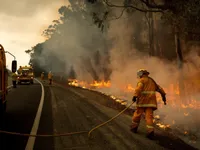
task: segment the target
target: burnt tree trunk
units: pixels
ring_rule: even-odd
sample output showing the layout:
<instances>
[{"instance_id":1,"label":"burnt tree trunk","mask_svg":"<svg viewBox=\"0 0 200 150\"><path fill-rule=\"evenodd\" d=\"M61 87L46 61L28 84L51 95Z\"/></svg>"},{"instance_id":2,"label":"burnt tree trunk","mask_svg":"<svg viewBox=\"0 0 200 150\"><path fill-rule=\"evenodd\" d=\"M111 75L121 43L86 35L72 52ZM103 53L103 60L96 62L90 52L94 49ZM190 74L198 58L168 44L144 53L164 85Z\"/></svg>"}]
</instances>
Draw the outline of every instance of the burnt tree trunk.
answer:
<instances>
[{"instance_id":1,"label":"burnt tree trunk","mask_svg":"<svg viewBox=\"0 0 200 150\"><path fill-rule=\"evenodd\" d=\"M85 68L88 73L92 76L93 80L98 81L99 81L99 77L92 65L91 60L89 57L87 58L83 58L83 63Z\"/></svg>"},{"instance_id":2,"label":"burnt tree trunk","mask_svg":"<svg viewBox=\"0 0 200 150\"><path fill-rule=\"evenodd\" d=\"M149 54L150 56L154 56L155 55L154 44L154 26L153 13L151 12L149 12L149 47L150 49Z\"/></svg>"},{"instance_id":3,"label":"burnt tree trunk","mask_svg":"<svg viewBox=\"0 0 200 150\"><path fill-rule=\"evenodd\" d=\"M183 56L181 46L180 38L180 34L176 29L175 31L175 43L176 47L177 61L179 72L179 80L178 80L180 95L180 101L181 103L184 102L185 94L184 77L183 67L184 63Z\"/></svg>"},{"instance_id":4,"label":"burnt tree trunk","mask_svg":"<svg viewBox=\"0 0 200 150\"><path fill-rule=\"evenodd\" d=\"M70 68L70 71L68 77L70 79L76 79L77 77L76 73L72 65Z\"/></svg>"},{"instance_id":5,"label":"burnt tree trunk","mask_svg":"<svg viewBox=\"0 0 200 150\"><path fill-rule=\"evenodd\" d=\"M150 22L148 22L149 28L149 49L150 47L149 55L151 56L155 56L155 52L154 41L154 17L153 12L149 12L149 16L147 17L149 17L148 21ZM150 0L150 3L154 3L154 0Z\"/></svg>"},{"instance_id":6,"label":"burnt tree trunk","mask_svg":"<svg viewBox=\"0 0 200 150\"><path fill-rule=\"evenodd\" d=\"M153 18L154 26L153 32L154 34L154 47L155 55L161 57L163 56L159 43L158 32L159 32L158 29L158 22L156 14L154 15L153 16L154 20Z\"/></svg>"}]
</instances>

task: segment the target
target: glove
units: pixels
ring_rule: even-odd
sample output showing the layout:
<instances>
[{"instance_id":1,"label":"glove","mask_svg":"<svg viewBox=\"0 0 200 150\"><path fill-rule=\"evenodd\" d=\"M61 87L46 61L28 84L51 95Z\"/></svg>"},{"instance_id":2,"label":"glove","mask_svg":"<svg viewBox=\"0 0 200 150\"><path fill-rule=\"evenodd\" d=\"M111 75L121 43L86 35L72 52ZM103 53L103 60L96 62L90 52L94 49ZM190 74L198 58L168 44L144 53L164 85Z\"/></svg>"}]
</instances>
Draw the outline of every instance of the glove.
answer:
<instances>
[{"instance_id":1,"label":"glove","mask_svg":"<svg viewBox=\"0 0 200 150\"><path fill-rule=\"evenodd\" d=\"M162 99L164 103L165 106L166 104L166 96L164 95L162 95Z\"/></svg>"},{"instance_id":2,"label":"glove","mask_svg":"<svg viewBox=\"0 0 200 150\"><path fill-rule=\"evenodd\" d=\"M135 102L137 101L137 97L135 96L133 96L132 101Z\"/></svg>"}]
</instances>

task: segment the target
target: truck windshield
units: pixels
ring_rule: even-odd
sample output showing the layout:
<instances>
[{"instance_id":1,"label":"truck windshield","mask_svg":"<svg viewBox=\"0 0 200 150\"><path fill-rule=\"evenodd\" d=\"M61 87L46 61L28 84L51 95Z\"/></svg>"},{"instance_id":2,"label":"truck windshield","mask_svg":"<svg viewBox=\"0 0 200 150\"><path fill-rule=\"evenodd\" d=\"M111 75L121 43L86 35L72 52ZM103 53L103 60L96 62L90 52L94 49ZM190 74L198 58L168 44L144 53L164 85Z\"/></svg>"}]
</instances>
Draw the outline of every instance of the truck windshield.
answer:
<instances>
[{"instance_id":1,"label":"truck windshield","mask_svg":"<svg viewBox=\"0 0 200 150\"><path fill-rule=\"evenodd\" d=\"M29 73L29 69L23 69L22 72L22 74L27 73Z\"/></svg>"}]
</instances>

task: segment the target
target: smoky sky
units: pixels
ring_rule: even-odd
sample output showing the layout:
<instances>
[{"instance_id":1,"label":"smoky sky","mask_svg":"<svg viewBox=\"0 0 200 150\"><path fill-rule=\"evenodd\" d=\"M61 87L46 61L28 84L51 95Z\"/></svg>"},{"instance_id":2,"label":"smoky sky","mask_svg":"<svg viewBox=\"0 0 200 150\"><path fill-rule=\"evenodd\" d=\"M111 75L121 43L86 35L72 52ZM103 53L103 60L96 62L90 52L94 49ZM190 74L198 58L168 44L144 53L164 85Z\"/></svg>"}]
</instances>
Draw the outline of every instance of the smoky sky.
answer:
<instances>
[{"instance_id":1,"label":"smoky sky","mask_svg":"<svg viewBox=\"0 0 200 150\"><path fill-rule=\"evenodd\" d=\"M0 12L1 16L2 14L11 16L22 17L29 17L33 15L39 11L42 11L44 9L48 9L48 7L52 7L54 5L58 3L64 3L68 1L66 0L1 0L0 5Z\"/></svg>"},{"instance_id":2,"label":"smoky sky","mask_svg":"<svg viewBox=\"0 0 200 150\"><path fill-rule=\"evenodd\" d=\"M29 55L25 54L25 50L29 49L36 44L43 41L45 39L41 35L43 30L47 28L52 21L58 18L58 9L63 5L67 5L69 1L65 0L18 0L20 1L14 0L0 0L0 42L4 47L5 49L15 55L19 65L26 65L29 61ZM8 55L7 58L7 63L9 67L13 58Z\"/></svg>"}]
</instances>

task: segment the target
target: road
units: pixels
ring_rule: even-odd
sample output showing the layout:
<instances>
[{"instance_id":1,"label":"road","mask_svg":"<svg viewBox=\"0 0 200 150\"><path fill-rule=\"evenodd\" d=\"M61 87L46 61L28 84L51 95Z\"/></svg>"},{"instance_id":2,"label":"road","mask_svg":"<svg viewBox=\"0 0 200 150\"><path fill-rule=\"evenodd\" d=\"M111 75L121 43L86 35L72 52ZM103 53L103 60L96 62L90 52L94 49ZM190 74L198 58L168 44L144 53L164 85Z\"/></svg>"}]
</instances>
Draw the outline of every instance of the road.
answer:
<instances>
[{"instance_id":1,"label":"road","mask_svg":"<svg viewBox=\"0 0 200 150\"><path fill-rule=\"evenodd\" d=\"M141 122L138 134L134 134L129 131L129 126L131 121L131 117L124 114L112 122L92 132L92 139L88 139L87 133L62 137L37 137L35 142L27 144L29 138L27 137L13 135L1 134L0 146L0 150L12 150L16 149L23 150L27 146L34 146L34 150L62 150L69 149L100 150L104 149L109 150L113 149L120 150L128 150L139 149L143 150L150 149L188 149L194 149L178 139L168 135L162 131L156 129L156 140L152 141L145 138L145 131L146 131L144 122ZM92 128L116 115L118 112L110 108L104 106L99 103L100 101L105 100L105 96L87 90L56 84L50 86L44 83L44 103L43 105L40 119L35 121L40 121L38 128L33 128L40 134L63 133L81 131L88 131ZM24 133L30 133L32 130L39 107L41 103L42 89L40 83L36 83L33 85L21 85L16 89L12 89L9 93L7 98L8 102L8 107L3 126L3 130Z\"/></svg>"}]
</instances>

